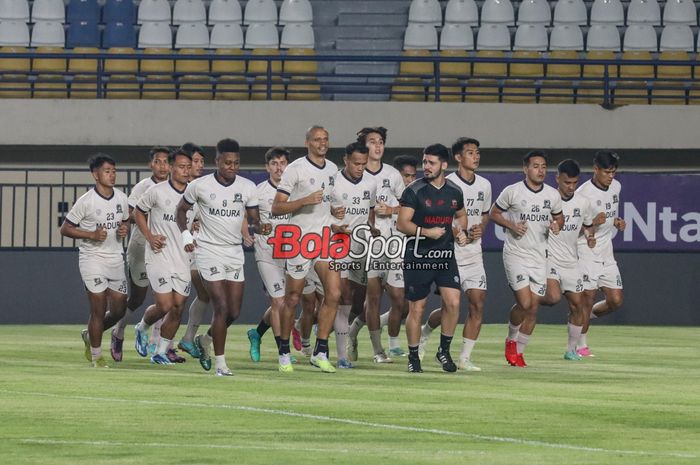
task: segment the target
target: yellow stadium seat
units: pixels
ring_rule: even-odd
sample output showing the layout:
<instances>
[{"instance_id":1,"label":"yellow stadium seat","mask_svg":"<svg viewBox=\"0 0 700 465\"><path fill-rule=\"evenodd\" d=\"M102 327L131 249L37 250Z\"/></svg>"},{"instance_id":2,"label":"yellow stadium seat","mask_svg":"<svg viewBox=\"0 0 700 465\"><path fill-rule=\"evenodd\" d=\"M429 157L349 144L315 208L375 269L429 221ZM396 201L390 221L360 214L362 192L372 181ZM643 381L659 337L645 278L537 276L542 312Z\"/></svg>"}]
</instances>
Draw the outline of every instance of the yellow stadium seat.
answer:
<instances>
[{"instance_id":1,"label":"yellow stadium seat","mask_svg":"<svg viewBox=\"0 0 700 465\"><path fill-rule=\"evenodd\" d=\"M574 85L581 75L581 69L580 65L572 64L548 64L546 68L546 76L559 79L545 80L540 91L539 103L574 103ZM579 52L572 50L557 50L549 52L549 58L554 59L579 59Z\"/></svg>"},{"instance_id":2,"label":"yellow stadium seat","mask_svg":"<svg viewBox=\"0 0 700 465\"><path fill-rule=\"evenodd\" d=\"M246 70L246 64L245 60L220 60L214 59L212 62L212 71L216 76L217 82L215 92L215 99L220 100L249 100L249 86L244 75ZM241 49L229 48L221 48L216 50L216 55L223 56L243 56L243 52Z\"/></svg>"},{"instance_id":3,"label":"yellow stadium seat","mask_svg":"<svg viewBox=\"0 0 700 465\"><path fill-rule=\"evenodd\" d=\"M657 68L657 79L654 84L654 88L652 91L652 104L660 104L664 105L673 104L684 104L686 100L685 95L685 90L679 89L663 89L664 86L675 87L682 87L685 83L680 80L691 81L691 66L659 65ZM687 51L669 51L662 51L659 56L659 60L688 61L689 57ZM664 79L671 79L674 81L664 81Z\"/></svg>"},{"instance_id":4,"label":"yellow stadium seat","mask_svg":"<svg viewBox=\"0 0 700 465\"><path fill-rule=\"evenodd\" d=\"M34 85L34 91L33 96L36 98L67 98L67 85L64 76L58 73L66 73L66 60L62 58L34 58L32 61L32 70L36 73L38 73L37 80ZM65 52L64 48L56 47L37 47L36 53L61 53ZM53 74L40 74L43 72L49 72Z\"/></svg>"},{"instance_id":5,"label":"yellow stadium seat","mask_svg":"<svg viewBox=\"0 0 700 465\"><path fill-rule=\"evenodd\" d=\"M153 59L142 58L140 62L140 74L146 77L142 90L142 99L167 99L171 100L176 98L175 85L172 74L174 71L174 61L163 59L159 60ZM143 50L143 55L165 55L171 53L171 49L159 48L147 48Z\"/></svg>"},{"instance_id":6,"label":"yellow stadium seat","mask_svg":"<svg viewBox=\"0 0 700 465\"><path fill-rule=\"evenodd\" d=\"M642 80L629 81L625 81L624 78L645 79L654 79L654 65L620 65L620 79L616 84L613 94L613 102L615 105L630 104L649 104L648 92L649 93L647 82ZM651 54L647 51L627 51L623 53L622 60L651 60Z\"/></svg>"},{"instance_id":7,"label":"yellow stadium seat","mask_svg":"<svg viewBox=\"0 0 700 465\"><path fill-rule=\"evenodd\" d=\"M481 63L474 63L472 77L468 82L467 88L467 92L471 92L489 95L465 95L465 101L470 102L499 102L499 92L498 81L507 74L507 63ZM476 57L485 58L502 58L506 55L500 50L481 50L477 52Z\"/></svg>"},{"instance_id":8,"label":"yellow stadium seat","mask_svg":"<svg viewBox=\"0 0 700 465\"><path fill-rule=\"evenodd\" d=\"M283 65L284 73L291 75L287 90L286 96L287 100L320 100L320 87L316 75L318 72L318 63L315 61L297 61L285 60ZM315 56L315 50L308 48L290 48L287 52L287 56Z\"/></svg>"},{"instance_id":9,"label":"yellow stadium seat","mask_svg":"<svg viewBox=\"0 0 700 465\"><path fill-rule=\"evenodd\" d=\"M583 77L591 80L582 80L577 93L577 103L604 104L604 84L602 79L604 76L604 65L592 64L585 64L583 67ZM593 60L611 60L615 59L615 52L607 50L593 50L586 53L586 59ZM617 66L608 66L609 78L616 78L618 74L618 70Z\"/></svg>"},{"instance_id":10,"label":"yellow stadium seat","mask_svg":"<svg viewBox=\"0 0 700 465\"><path fill-rule=\"evenodd\" d=\"M440 101L447 102L459 102L463 101L463 82L467 80L471 74L471 63L466 62L441 62L439 65L440 77ZM458 58L462 57L466 58L470 55L466 50L454 49L447 49L439 52L441 57ZM429 100L435 101L435 86L430 86L430 96Z\"/></svg>"},{"instance_id":11,"label":"yellow stadium seat","mask_svg":"<svg viewBox=\"0 0 700 465\"><path fill-rule=\"evenodd\" d=\"M138 72L138 61L135 59L105 59L105 73L108 77L108 82L106 88L106 97L110 99L139 99L139 86L136 75ZM131 48L109 48L108 53L112 55L129 54L133 54L136 52Z\"/></svg>"},{"instance_id":12,"label":"yellow stadium seat","mask_svg":"<svg viewBox=\"0 0 700 465\"><path fill-rule=\"evenodd\" d=\"M254 81L251 87L251 100L267 100L268 85L267 84L268 61L252 59L248 61L248 74L255 74ZM270 62L272 75L271 82L271 100L284 100L284 85L281 78L282 65L281 61L274 60ZM251 55L254 56L266 55L275 56L279 55L279 49L259 48L252 50Z\"/></svg>"},{"instance_id":13,"label":"yellow stadium seat","mask_svg":"<svg viewBox=\"0 0 700 465\"><path fill-rule=\"evenodd\" d=\"M503 102L518 103L535 103L537 95L536 86L536 79L544 77L544 65L536 63L511 63L509 77L506 81L503 91ZM523 50L513 52L512 57L517 59L534 58L541 58L541 54L539 51ZM508 87L514 85L520 87Z\"/></svg>"},{"instance_id":14,"label":"yellow stadium seat","mask_svg":"<svg viewBox=\"0 0 700 465\"><path fill-rule=\"evenodd\" d=\"M433 62L416 62L404 61L400 63L399 72L399 77L396 78L392 90L391 101L426 101L426 90L425 79L432 79L434 72ZM432 57L431 50L417 49L410 49L403 52L403 57Z\"/></svg>"},{"instance_id":15,"label":"yellow stadium seat","mask_svg":"<svg viewBox=\"0 0 700 465\"><path fill-rule=\"evenodd\" d=\"M70 58L68 65L68 72L73 75L70 91L70 98L84 98L93 99L97 97L97 59ZM73 49L73 54L90 53L99 53L99 49L87 47L77 47Z\"/></svg>"},{"instance_id":16,"label":"yellow stadium seat","mask_svg":"<svg viewBox=\"0 0 700 465\"><path fill-rule=\"evenodd\" d=\"M178 59L175 64L177 73L182 75L179 79L179 99L192 100L210 100L212 97L212 87L209 76L209 60L196 60ZM179 53L182 55L205 55L204 49L181 49Z\"/></svg>"},{"instance_id":17,"label":"yellow stadium seat","mask_svg":"<svg viewBox=\"0 0 700 465\"><path fill-rule=\"evenodd\" d=\"M4 58L0 60L0 98L30 98L31 94L30 90L31 88L27 75L30 70L30 62L29 58ZM0 52L5 53L26 53L27 51L25 47L5 46L0 48Z\"/></svg>"}]
</instances>

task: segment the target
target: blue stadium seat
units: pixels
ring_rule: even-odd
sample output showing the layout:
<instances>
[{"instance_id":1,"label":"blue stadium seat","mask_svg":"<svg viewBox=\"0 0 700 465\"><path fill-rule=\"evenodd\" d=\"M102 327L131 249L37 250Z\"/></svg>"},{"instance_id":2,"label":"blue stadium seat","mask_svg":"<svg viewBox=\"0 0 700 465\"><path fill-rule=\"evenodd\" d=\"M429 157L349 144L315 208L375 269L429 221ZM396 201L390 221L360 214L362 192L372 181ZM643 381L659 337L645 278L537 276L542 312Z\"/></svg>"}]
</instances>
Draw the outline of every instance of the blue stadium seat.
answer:
<instances>
[{"instance_id":1,"label":"blue stadium seat","mask_svg":"<svg viewBox=\"0 0 700 465\"><path fill-rule=\"evenodd\" d=\"M136 20L136 8L133 0L107 0L103 10L103 21L106 23L114 23L116 22L128 24L133 24Z\"/></svg>"},{"instance_id":2,"label":"blue stadium seat","mask_svg":"<svg viewBox=\"0 0 700 465\"><path fill-rule=\"evenodd\" d=\"M103 48L133 48L136 44L136 34L133 25L129 23L114 22L116 23L107 23L104 30L103 37Z\"/></svg>"},{"instance_id":3,"label":"blue stadium seat","mask_svg":"<svg viewBox=\"0 0 700 465\"><path fill-rule=\"evenodd\" d=\"M67 7L67 22L71 24L83 21L95 24L99 23L100 19L100 7L97 2L97 0L71 0Z\"/></svg>"},{"instance_id":4,"label":"blue stadium seat","mask_svg":"<svg viewBox=\"0 0 700 465\"><path fill-rule=\"evenodd\" d=\"M84 47L100 47L100 35L98 25L96 22L80 21L70 23L67 35L67 48Z\"/></svg>"}]
</instances>

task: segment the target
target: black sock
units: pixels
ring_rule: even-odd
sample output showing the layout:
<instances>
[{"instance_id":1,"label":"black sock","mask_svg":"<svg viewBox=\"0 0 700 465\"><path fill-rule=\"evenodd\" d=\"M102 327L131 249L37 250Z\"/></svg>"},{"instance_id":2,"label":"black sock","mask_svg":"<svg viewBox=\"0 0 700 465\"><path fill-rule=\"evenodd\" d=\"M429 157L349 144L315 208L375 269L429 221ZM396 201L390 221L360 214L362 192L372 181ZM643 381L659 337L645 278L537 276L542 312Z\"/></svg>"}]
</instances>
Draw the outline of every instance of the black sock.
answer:
<instances>
[{"instance_id":1,"label":"black sock","mask_svg":"<svg viewBox=\"0 0 700 465\"><path fill-rule=\"evenodd\" d=\"M281 344L281 337L279 336L275 336L274 338L279 351Z\"/></svg>"},{"instance_id":2,"label":"black sock","mask_svg":"<svg viewBox=\"0 0 700 465\"><path fill-rule=\"evenodd\" d=\"M260 337L263 337L264 333L271 327L267 324L262 320L261 320L256 329L256 330Z\"/></svg>"},{"instance_id":3,"label":"black sock","mask_svg":"<svg viewBox=\"0 0 700 465\"><path fill-rule=\"evenodd\" d=\"M419 358L419 345L413 346L408 345L409 351L409 357L414 358Z\"/></svg>"},{"instance_id":4,"label":"black sock","mask_svg":"<svg viewBox=\"0 0 700 465\"><path fill-rule=\"evenodd\" d=\"M440 351L445 352L449 352L451 343L453 338L452 336L447 336L443 334L441 334L440 341Z\"/></svg>"},{"instance_id":5,"label":"black sock","mask_svg":"<svg viewBox=\"0 0 700 465\"><path fill-rule=\"evenodd\" d=\"M289 339L281 339L280 337L279 344L279 349L278 351L279 355L283 355L291 353L290 352L290 346Z\"/></svg>"},{"instance_id":6,"label":"black sock","mask_svg":"<svg viewBox=\"0 0 700 465\"><path fill-rule=\"evenodd\" d=\"M328 355L328 341L327 339L323 339L317 338L316 343L313 354L314 356L322 352L326 354L327 357Z\"/></svg>"}]
</instances>

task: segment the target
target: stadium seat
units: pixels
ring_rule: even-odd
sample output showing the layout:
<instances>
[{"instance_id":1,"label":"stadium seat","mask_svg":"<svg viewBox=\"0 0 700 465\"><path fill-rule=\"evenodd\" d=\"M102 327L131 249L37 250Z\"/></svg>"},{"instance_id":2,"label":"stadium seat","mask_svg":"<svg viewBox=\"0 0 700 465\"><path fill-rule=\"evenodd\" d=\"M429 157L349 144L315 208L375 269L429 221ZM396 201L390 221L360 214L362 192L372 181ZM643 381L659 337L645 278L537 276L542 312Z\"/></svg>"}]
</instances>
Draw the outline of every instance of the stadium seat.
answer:
<instances>
[{"instance_id":1,"label":"stadium seat","mask_svg":"<svg viewBox=\"0 0 700 465\"><path fill-rule=\"evenodd\" d=\"M208 29L205 23L187 23L179 26L176 34L175 49L192 48L203 49L208 48L210 41Z\"/></svg>"},{"instance_id":2,"label":"stadium seat","mask_svg":"<svg viewBox=\"0 0 700 465\"><path fill-rule=\"evenodd\" d=\"M63 74L66 70L66 60L62 58L32 58L32 71L38 74L34 87L33 97L38 98L66 98L67 88ZM65 40L63 25L57 22L39 22L34 25L31 37L31 46L36 48L36 53L44 53L48 54L64 52Z\"/></svg>"},{"instance_id":3,"label":"stadium seat","mask_svg":"<svg viewBox=\"0 0 700 465\"><path fill-rule=\"evenodd\" d=\"M268 100L267 94L268 88L267 81L268 65L272 74L270 85L272 100L284 100L284 85L280 75L282 70L281 61L277 60L268 61L266 60L254 59L255 56L266 55L279 55L279 50L276 48L257 48L252 50L251 54L251 58L248 62L247 70L248 74L254 75L254 81L251 87L251 100Z\"/></svg>"},{"instance_id":4,"label":"stadium seat","mask_svg":"<svg viewBox=\"0 0 700 465\"><path fill-rule=\"evenodd\" d=\"M399 76L395 80L392 90L391 101L426 101L426 86L425 79L430 79L434 74L433 63L427 62L416 62L402 61L399 66ZM438 49L438 35L434 25L427 23L409 23L404 34L404 57L429 57L433 54L429 51Z\"/></svg>"},{"instance_id":5,"label":"stadium seat","mask_svg":"<svg viewBox=\"0 0 700 465\"><path fill-rule=\"evenodd\" d=\"M277 27L272 23L253 23L247 29L245 39L245 44L244 48L248 49L265 48L279 48L279 39Z\"/></svg>"},{"instance_id":6,"label":"stadium seat","mask_svg":"<svg viewBox=\"0 0 700 465\"><path fill-rule=\"evenodd\" d=\"M146 22L140 28L138 40L138 48L172 48L172 32L169 24L161 22Z\"/></svg>"},{"instance_id":7,"label":"stadium seat","mask_svg":"<svg viewBox=\"0 0 700 465\"><path fill-rule=\"evenodd\" d=\"M693 52L693 31L688 25L672 24L664 27L662 31L659 50L662 52L667 51L680 51Z\"/></svg>"},{"instance_id":8,"label":"stadium seat","mask_svg":"<svg viewBox=\"0 0 700 465\"><path fill-rule=\"evenodd\" d=\"M409 14L408 19L409 23L424 23L436 26L442 26L442 12L440 4L437 0L412 0L409 9Z\"/></svg>"},{"instance_id":9,"label":"stadium seat","mask_svg":"<svg viewBox=\"0 0 700 465\"><path fill-rule=\"evenodd\" d=\"M313 49L315 44L314 33L313 29L310 23L289 23L283 28L281 39L280 48L287 49L296 48Z\"/></svg>"},{"instance_id":10,"label":"stadium seat","mask_svg":"<svg viewBox=\"0 0 700 465\"><path fill-rule=\"evenodd\" d=\"M546 68L546 74L548 78L557 78L545 80L541 89L540 103L574 103L574 87L581 74L581 66L576 64L548 64ZM577 24L560 24L553 28L550 35L549 50L549 59L579 59L579 52L584 50L583 32Z\"/></svg>"},{"instance_id":11,"label":"stadium seat","mask_svg":"<svg viewBox=\"0 0 700 465\"><path fill-rule=\"evenodd\" d=\"M286 100L320 100L320 86L315 75L318 71L318 65L316 61L300 61L284 60L284 73L291 75L289 83L287 86ZM311 48L290 48L287 53L287 56L314 56L316 52Z\"/></svg>"},{"instance_id":12,"label":"stadium seat","mask_svg":"<svg viewBox=\"0 0 700 465\"><path fill-rule=\"evenodd\" d=\"M97 68L97 59L87 58L71 58L68 63L68 72L73 76L70 88L70 98L88 98L93 99L97 97L97 87L98 83ZM90 53L99 53L99 48L87 46L76 46L73 50L73 54Z\"/></svg>"},{"instance_id":13,"label":"stadium seat","mask_svg":"<svg viewBox=\"0 0 700 465\"><path fill-rule=\"evenodd\" d=\"M630 0L627 10L627 24L649 24L657 26L661 26L661 18L660 7L657 0Z\"/></svg>"},{"instance_id":14,"label":"stadium seat","mask_svg":"<svg viewBox=\"0 0 700 465\"><path fill-rule=\"evenodd\" d=\"M406 29L404 37L404 49L413 49L436 50L438 49L438 36L437 31L433 25L421 23L409 23Z\"/></svg>"},{"instance_id":15,"label":"stadium seat","mask_svg":"<svg viewBox=\"0 0 700 465\"><path fill-rule=\"evenodd\" d=\"M34 0L32 7L32 22L36 23L42 21L53 21L63 23L65 22L65 6L62 0Z\"/></svg>"},{"instance_id":16,"label":"stadium seat","mask_svg":"<svg viewBox=\"0 0 700 465\"><path fill-rule=\"evenodd\" d=\"M138 72L138 61L135 59L115 59L105 59L105 73L108 77L108 82L106 86L106 97L109 99L139 99L139 86L136 75ZM107 53L111 55L118 55L135 54L134 48L127 46L118 46L117 43L126 43L127 35L117 36L116 33L113 42L114 46L109 48ZM131 37L131 44L135 43L135 37ZM128 28L132 29L130 24Z\"/></svg>"},{"instance_id":17,"label":"stadium seat","mask_svg":"<svg viewBox=\"0 0 700 465\"><path fill-rule=\"evenodd\" d=\"M212 96L212 87L209 76L209 60L176 59L175 70L179 77L179 87L178 98L189 100L209 100ZM209 32L204 22L199 23L187 23L179 26L176 37L175 48L180 50L179 55L205 55L205 50L209 45Z\"/></svg>"},{"instance_id":18,"label":"stadium seat","mask_svg":"<svg viewBox=\"0 0 700 465\"><path fill-rule=\"evenodd\" d=\"M475 0L449 0L445 9L444 18L445 24L464 24L477 27L479 23L479 12Z\"/></svg>"},{"instance_id":19,"label":"stadium seat","mask_svg":"<svg viewBox=\"0 0 700 465\"><path fill-rule=\"evenodd\" d=\"M500 88L499 82L507 73L507 63L486 63L478 62L473 65L472 78L468 81L467 91L481 94L483 95L465 95L465 101L472 102L499 102ZM476 46L477 50L476 58L503 58L506 51L511 49L509 29L505 24L483 24L479 29Z\"/></svg>"},{"instance_id":20,"label":"stadium seat","mask_svg":"<svg viewBox=\"0 0 700 465\"><path fill-rule=\"evenodd\" d=\"M620 35L616 26L607 24L597 24L591 26L588 31L587 38L587 50L606 50L619 51L621 47Z\"/></svg>"},{"instance_id":21,"label":"stadium seat","mask_svg":"<svg viewBox=\"0 0 700 465\"><path fill-rule=\"evenodd\" d=\"M544 77L544 65L537 63L512 63L510 67L509 78L506 82L503 92L503 101L514 103L535 103L537 98L536 89L536 79ZM524 24L517 27L513 48L512 58L531 59L537 59L542 58L541 52L547 50L548 44L547 32L543 24Z\"/></svg>"},{"instance_id":22,"label":"stadium seat","mask_svg":"<svg viewBox=\"0 0 700 465\"><path fill-rule=\"evenodd\" d=\"M481 22L482 26L485 24L498 24L515 25L513 4L508 0L485 0L481 8Z\"/></svg>"},{"instance_id":23,"label":"stadium seat","mask_svg":"<svg viewBox=\"0 0 700 465\"><path fill-rule=\"evenodd\" d=\"M167 0L143 0L139 3L137 24L142 24L152 22L162 22L170 24L171 20L171 12L170 5Z\"/></svg>"},{"instance_id":24,"label":"stadium seat","mask_svg":"<svg viewBox=\"0 0 700 465\"><path fill-rule=\"evenodd\" d=\"M0 61L0 98L29 98L31 88L27 78L30 68L30 60L27 58L2 58ZM16 21L0 21L0 52L5 53L26 53L30 41L29 28L23 19Z\"/></svg>"},{"instance_id":25,"label":"stadium seat","mask_svg":"<svg viewBox=\"0 0 700 465\"><path fill-rule=\"evenodd\" d=\"M468 25L464 23L450 23L443 26L440 36L440 50L474 50L474 38L472 28Z\"/></svg>"},{"instance_id":26,"label":"stadium seat","mask_svg":"<svg viewBox=\"0 0 700 465\"><path fill-rule=\"evenodd\" d=\"M236 23L233 24L219 23L212 28L210 39L210 48L215 49L224 49L231 48L238 49L243 48L244 41L243 40L243 32L241 26Z\"/></svg>"},{"instance_id":27,"label":"stadium seat","mask_svg":"<svg viewBox=\"0 0 700 465\"><path fill-rule=\"evenodd\" d=\"M590 26L587 36L586 50L587 50L586 58L592 60L611 60L616 58L616 53L620 51L621 47L620 35L616 26L609 24L598 24ZM579 86L577 93L577 103L591 103L600 104L604 103L604 86L603 79L605 75L605 66L596 64L585 64L583 68L583 77L586 78ZM614 79L618 74L618 70L617 66L608 66L608 76Z\"/></svg>"},{"instance_id":28,"label":"stadium seat","mask_svg":"<svg viewBox=\"0 0 700 465\"><path fill-rule=\"evenodd\" d=\"M65 33L63 25L59 22L44 22L42 21L35 24L32 30L31 41L31 47L48 47L61 48L65 47Z\"/></svg>"},{"instance_id":29,"label":"stadium seat","mask_svg":"<svg viewBox=\"0 0 700 465\"><path fill-rule=\"evenodd\" d=\"M141 58L140 63L140 74L145 77L146 81L143 85L142 99L175 99L174 83L172 79L172 74L174 70L174 64L172 60L164 59L153 59ZM143 48L143 55L163 55L171 53L172 43L172 34L169 24L164 22L147 22L142 25L139 34L138 48Z\"/></svg>"},{"instance_id":30,"label":"stadium seat","mask_svg":"<svg viewBox=\"0 0 700 465\"><path fill-rule=\"evenodd\" d=\"M640 79L654 79L654 65L620 65L620 79L617 83L614 91L614 104L649 104L649 85ZM656 32L650 24L634 24L627 27L623 41L624 50L622 60L651 60L651 52L656 52L658 48ZM630 81L624 81L625 77L634 80Z\"/></svg>"},{"instance_id":31,"label":"stadium seat","mask_svg":"<svg viewBox=\"0 0 700 465\"><path fill-rule=\"evenodd\" d=\"M623 6L620 0L595 0L591 8L590 23L591 25L598 24L613 24L619 26L624 25L624 11Z\"/></svg>"},{"instance_id":32,"label":"stadium seat","mask_svg":"<svg viewBox=\"0 0 700 465\"><path fill-rule=\"evenodd\" d=\"M549 50L565 50L584 51L584 46L583 34L580 27L574 24L565 24L555 26L552 30L550 35Z\"/></svg>"},{"instance_id":33,"label":"stadium seat","mask_svg":"<svg viewBox=\"0 0 700 465\"><path fill-rule=\"evenodd\" d=\"M684 86L686 82L691 81L691 66L663 65L657 65L657 76L652 93L652 104L684 104L686 100L685 95L685 90L679 88ZM664 26L661 37L659 60L688 61L689 57L688 52L693 52L693 34L689 25L675 24ZM673 90L668 87L675 87Z\"/></svg>"},{"instance_id":34,"label":"stadium seat","mask_svg":"<svg viewBox=\"0 0 700 465\"><path fill-rule=\"evenodd\" d=\"M559 24L572 24L582 26L587 25L588 19L586 7L583 0L558 0L555 5L554 12L553 22L555 26Z\"/></svg>"},{"instance_id":35,"label":"stadium seat","mask_svg":"<svg viewBox=\"0 0 700 465\"><path fill-rule=\"evenodd\" d=\"M440 100L444 102L463 102L463 92L464 82L471 76L471 65L467 62L451 62L441 61L439 66L440 76ZM474 48L474 37L470 26L463 23L446 23L441 32L440 41L440 56L448 58L466 58ZM436 89L434 85L429 88L430 100L435 100Z\"/></svg>"},{"instance_id":36,"label":"stadium seat","mask_svg":"<svg viewBox=\"0 0 700 465\"><path fill-rule=\"evenodd\" d=\"M545 0L524 0L520 2L518 10L518 18L517 25L528 24L535 24L550 25L552 18L549 3Z\"/></svg>"},{"instance_id":37,"label":"stadium seat","mask_svg":"<svg viewBox=\"0 0 700 465\"><path fill-rule=\"evenodd\" d=\"M133 24L136 20L136 8L133 0L106 0L103 10L103 20L106 24L115 23Z\"/></svg>"},{"instance_id":38,"label":"stadium seat","mask_svg":"<svg viewBox=\"0 0 700 465\"><path fill-rule=\"evenodd\" d=\"M663 22L665 25L672 24L684 24L693 26L698 24L697 8L693 0L667 0L665 3L663 15Z\"/></svg>"},{"instance_id":39,"label":"stadium seat","mask_svg":"<svg viewBox=\"0 0 700 465\"><path fill-rule=\"evenodd\" d=\"M311 24L313 20L313 13L311 3L307 0L284 0L280 8L279 17L279 25L285 25L293 23L307 23Z\"/></svg>"},{"instance_id":40,"label":"stadium seat","mask_svg":"<svg viewBox=\"0 0 700 465\"><path fill-rule=\"evenodd\" d=\"M93 23L83 20L72 23L67 32L67 48L85 47L100 48L100 31L97 23Z\"/></svg>"},{"instance_id":41,"label":"stadium seat","mask_svg":"<svg viewBox=\"0 0 700 465\"><path fill-rule=\"evenodd\" d=\"M136 43L136 34L134 28L130 23L114 22L108 22L105 26L103 34L103 48L133 48Z\"/></svg>"},{"instance_id":42,"label":"stadium seat","mask_svg":"<svg viewBox=\"0 0 700 465\"><path fill-rule=\"evenodd\" d=\"M202 0L177 0L173 8L173 25L179 25L189 23L206 23L206 9Z\"/></svg>"},{"instance_id":43,"label":"stadium seat","mask_svg":"<svg viewBox=\"0 0 700 465\"><path fill-rule=\"evenodd\" d=\"M504 24L488 24L480 26L477 36L477 50L503 51L511 49L510 39L511 41L510 33L507 26Z\"/></svg>"},{"instance_id":44,"label":"stadium seat","mask_svg":"<svg viewBox=\"0 0 700 465\"><path fill-rule=\"evenodd\" d=\"M98 24L100 21L100 5L98 5L97 0L72 0L68 3L67 10L67 22L71 24L82 21L94 24Z\"/></svg>"},{"instance_id":45,"label":"stadium seat","mask_svg":"<svg viewBox=\"0 0 700 465\"><path fill-rule=\"evenodd\" d=\"M208 21L210 25L225 23L235 23L240 24L242 21L242 11L238 0L213 0L209 6L209 17Z\"/></svg>"},{"instance_id":46,"label":"stadium seat","mask_svg":"<svg viewBox=\"0 0 700 465\"><path fill-rule=\"evenodd\" d=\"M29 5L27 0L0 0L0 21L24 21L25 23L29 22L30 15L29 14Z\"/></svg>"},{"instance_id":47,"label":"stadium seat","mask_svg":"<svg viewBox=\"0 0 700 465\"><path fill-rule=\"evenodd\" d=\"M244 75L246 71L246 64L245 60L232 60L214 59L212 62L212 73L216 75L215 100L249 100L249 86ZM216 56L243 56L243 52L240 47L218 46L214 46L214 32L212 32L212 41L211 48L216 48ZM217 24L215 28L223 26L230 26L232 25ZM241 37L241 47L242 45L242 35Z\"/></svg>"},{"instance_id":48,"label":"stadium seat","mask_svg":"<svg viewBox=\"0 0 700 465\"><path fill-rule=\"evenodd\" d=\"M246 4L244 16L244 25L250 25L256 23L269 23L276 24L278 20L276 5L273 0L249 0Z\"/></svg>"}]
</instances>

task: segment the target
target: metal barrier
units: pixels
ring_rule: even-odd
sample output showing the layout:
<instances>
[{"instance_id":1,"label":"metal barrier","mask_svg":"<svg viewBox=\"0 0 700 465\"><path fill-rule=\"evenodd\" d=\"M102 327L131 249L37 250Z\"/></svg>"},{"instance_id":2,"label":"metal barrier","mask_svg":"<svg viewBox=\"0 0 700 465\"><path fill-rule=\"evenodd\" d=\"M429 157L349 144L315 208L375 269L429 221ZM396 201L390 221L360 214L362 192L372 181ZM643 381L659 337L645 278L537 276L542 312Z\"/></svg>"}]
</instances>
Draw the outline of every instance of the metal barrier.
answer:
<instances>
[{"instance_id":1,"label":"metal barrier","mask_svg":"<svg viewBox=\"0 0 700 465\"><path fill-rule=\"evenodd\" d=\"M341 94L380 95L397 100L405 99L427 101L455 100L466 101L477 97L499 101L522 98L541 103L549 98L570 100L571 104L581 101L583 92L587 103L598 103L606 107L616 106L616 100L626 103L700 103L700 84L696 69L700 62L696 60L561 59L543 58L420 56L365 56L334 54L302 55L262 55L174 54L44 53L22 52L18 53L0 53L0 60L50 59L55 60L95 60L95 71L68 72L64 70L8 69L8 65L0 66L0 97L42 97L62 95L71 98L114 98L135 93L141 98L220 99L312 100L323 99L340 99ZM106 72L106 60L111 62L168 61L175 63L206 61L210 70L212 62L240 62L240 69L246 69L246 62L265 62L266 72L170 72L166 71ZM348 62L361 64L390 63L399 66L404 63L424 63L432 67L432 72L424 74L285 72L288 64L301 62L328 63ZM512 73L475 76L471 71L474 64L505 64L507 69L519 64L541 65L545 71L542 75L519 76ZM577 76L554 76L546 70L553 65L573 65L581 68ZM651 66L654 74L637 77L620 75L619 70L631 66ZM442 73L439 64L460 63L468 65L470 73L462 75ZM601 66L604 70L600 76L585 76L583 66ZM661 66L685 70L676 77L657 73ZM445 86L444 79L450 79L452 84Z\"/></svg>"}]
</instances>

